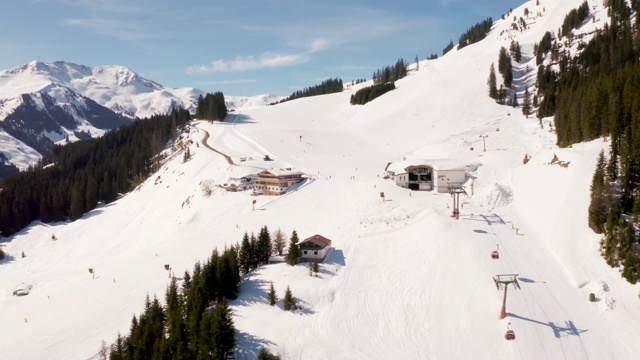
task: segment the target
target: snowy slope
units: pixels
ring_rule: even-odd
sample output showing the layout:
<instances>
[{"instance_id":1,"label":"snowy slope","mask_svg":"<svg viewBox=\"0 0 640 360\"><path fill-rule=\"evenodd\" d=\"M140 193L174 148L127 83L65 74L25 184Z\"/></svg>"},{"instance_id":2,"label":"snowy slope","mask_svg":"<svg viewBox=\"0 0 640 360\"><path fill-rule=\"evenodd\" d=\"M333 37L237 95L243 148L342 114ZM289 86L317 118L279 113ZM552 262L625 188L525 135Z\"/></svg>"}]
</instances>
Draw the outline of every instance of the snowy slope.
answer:
<instances>
[{"instance_id":1,"label":"snowy slope","mask_svg":"<svg viewBox=\"0 0 640 360\"><path fill-rule=\"evenodd\" d=\"M538 8L534 0L513 11L517 16L526 7L541 14L527 31L506 36L501 31L510 27L510 20L499 20L485 41L420 64L420 70L397 82L397 89L363 106L349 105L350 92L301 99L273 106L244 108L234 112L224 124L195 123L189 134L193 159L183 164L179 153L139 188L111 204L98 208L74 223L34 224L4 242L9 257L0 263L0 347L7 358L87 359L96 356L101 340L113 341L118 331L127 333L132 315L141 311L146 293L163 296L168 280L163 264L170 264L178 277L216 248L241 241L243 231L256 232L264 225L290 234L295 228L302 239L317 233L332 239L334 249L322 264L319 278L310 278L307 266L268 265L244 277L240 297L231 303L238 332L238 358L253 358L262 345L286 359L635 359L640 336L639 285L631 286L598 255L598 237L587 226L588 189L597 154L606 144L602 139L559 150L546 122L543 129L535 118L525 118L519 109L498 105L485 95L489 64L497 62L498 50L515 38L527 50L549 29L557 29L568 11L580 5L580 0L543 0ZM451 196L432 192L410 192L382 178L386 163L414 157L451 160L477 165L472 188L469 182L460 220L450 218ZM207 179L222 184L230 177L277 164L289 164L314 177L295 191L281 197L252 197L246 192L228 193L216 188L212 197L204 197L199 184ZM295 314L267 304L267 290L272 280L280 297L288 285L303 308ZM498 319L502 297L491 278L497 274L518 274L521 290L508 289L507 318ZM271 156L276 162L251 161L230 166L225 158L199 144L207 131L210 145L234 158ZM21 282L32 286L29 296L10 295ZM516 340L508 343L503 336L509 322L516 333ZM499 244L500 260L492 260L489 255ZM569 167L550 164L554 154ZM587 302L588 293L596 294L597 302ZM519 87L529 77L515 78ZM480 135L487 135L485 153ZM378 192L384 191L387 201L382 202ZM96 269L95 280L86 269ZM525 152L532 160L523 165Z\"/></svg>"}]
</instances>

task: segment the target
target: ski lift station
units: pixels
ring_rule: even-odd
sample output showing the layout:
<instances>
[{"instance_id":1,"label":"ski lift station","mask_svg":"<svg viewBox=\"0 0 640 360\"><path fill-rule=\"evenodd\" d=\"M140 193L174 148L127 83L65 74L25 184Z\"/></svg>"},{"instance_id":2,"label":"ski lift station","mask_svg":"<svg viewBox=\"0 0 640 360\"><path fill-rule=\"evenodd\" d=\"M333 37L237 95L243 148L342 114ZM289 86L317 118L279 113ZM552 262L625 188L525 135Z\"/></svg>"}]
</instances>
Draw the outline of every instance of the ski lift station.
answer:
<instances>
[{"instance_id":1,"label":"ski lift station","mask_svg":"<svg viewBox=\"0 0 640 360\"><path fill-rule=\"evenodd\" d=\"M448 192L451 187L460 187L468 180L470 171L474 171L477 166L471 165L462 165L453 161L437 160L412 159L389 163L385 170L385 178L393 179L397 186L413 190L428 191L437 190L437 192L444 193Z\"/></svg>"}]
</instances>

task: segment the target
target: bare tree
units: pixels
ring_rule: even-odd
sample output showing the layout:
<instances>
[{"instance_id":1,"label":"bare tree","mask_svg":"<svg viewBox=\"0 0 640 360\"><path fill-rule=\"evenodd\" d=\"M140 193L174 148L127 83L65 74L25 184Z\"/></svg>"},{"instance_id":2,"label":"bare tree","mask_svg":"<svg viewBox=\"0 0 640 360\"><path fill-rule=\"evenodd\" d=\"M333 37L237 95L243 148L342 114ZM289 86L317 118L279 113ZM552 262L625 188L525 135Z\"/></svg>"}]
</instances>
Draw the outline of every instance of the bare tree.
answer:
<instances>
[{"instance_id":1,"label":"bare tree","mask_svg":"<svg viewBox=\"0 0 640 360\"><path fill-rule=\"evenodd\" d=\"M287 241L286 235L284 233L279 227L274 233L273 236L273 253L278 254L276 255L281 256L283 254L283 250L285 249Z\"/></svg>"},{"instance_id":2,"label":"bare tree","mask_svg":"<svg viewBox=\"0 0 640 360\"><path fill-rule=\"evenodd\" d=\"M105 340L102 340L100 348L98 354L98 358L101 360L107 360L108 358L108 349Z\"/></svg>"},{"instance_id":3,"label":"bare tree","mask_svg":"<svg viewBox=\"0 0 640 360\"><path fill-rule=\"evenodd\" d=\"M213 181L209 180L204 180L200 185L202 191L205 197L207 197L211 196L214 192L214 186Z\"/></svg>"}]
</instances>

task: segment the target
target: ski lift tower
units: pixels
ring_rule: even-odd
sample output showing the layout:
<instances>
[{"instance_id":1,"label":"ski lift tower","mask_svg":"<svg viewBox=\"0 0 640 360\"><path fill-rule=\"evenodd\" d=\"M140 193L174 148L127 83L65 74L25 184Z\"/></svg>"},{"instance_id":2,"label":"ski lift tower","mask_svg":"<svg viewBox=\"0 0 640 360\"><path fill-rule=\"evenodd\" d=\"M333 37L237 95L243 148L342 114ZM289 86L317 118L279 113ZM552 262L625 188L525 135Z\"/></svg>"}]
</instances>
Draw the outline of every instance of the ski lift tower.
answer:
<instances>
[{"instance_id":1,"label":"ski lift tower","mask_svg":"<svg viewBox=\"0 0 640 360\"><path fill-rule=\"evenodd\" d=\"M169 271L168 272L168 276L169 278L173 277L171 275L171 268L170 264L165 264L164 266L165 270Z\"/></svg>"},{"instance_id":2,"label":"ski lift tower","mask_svg":"<svg viewBox=\"0 0 640 360\"><path fill-rule=\"evenodd\" d=\"M459 212L460 207L460 203L459 198L460 194L463 194L468 195L465 190L461 185L457 185L449 184L448 186L448 190L451 195L453 199L453 210L452 217L457 220L459 218L460 210Z\"/></svg>"},{"instance_id":3,"label":"ski lift tower","mask_svg":"<svg viewBox=\"0 0 640 360\"><path fill-rule=\"evenodd\" d=\"M503 303L499 317L500 319L504 319L506 316L506 308L507 288L509 284L513 284L514 288L521 289L517 280L517 274L504 274L502 275L496 275L493 279L495 283L498 290L500 290L502 286L504 289Z\"/></svg>"}]
</instances>

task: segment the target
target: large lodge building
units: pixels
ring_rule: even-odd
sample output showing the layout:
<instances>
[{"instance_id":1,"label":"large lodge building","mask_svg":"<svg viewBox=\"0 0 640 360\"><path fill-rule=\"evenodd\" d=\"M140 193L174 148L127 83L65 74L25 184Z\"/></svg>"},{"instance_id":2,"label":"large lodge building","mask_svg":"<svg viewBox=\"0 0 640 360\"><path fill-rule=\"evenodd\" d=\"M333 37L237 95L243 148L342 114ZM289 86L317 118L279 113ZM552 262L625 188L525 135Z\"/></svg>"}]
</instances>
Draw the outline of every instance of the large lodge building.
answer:
<instances>
[{"instance_id":1,"label":"large lodge building","mask_svg":"<svg viewBox=\"0 0 640 360\"><path fill-rule=\"evenodd\" d=\"M255 194L268 195L283 195L293 185L303 180L302 176L305 175L301 172L288 167L283 169L270 169L259 172L253 182L253 189Z\"/></svg>"}]
</instances>

